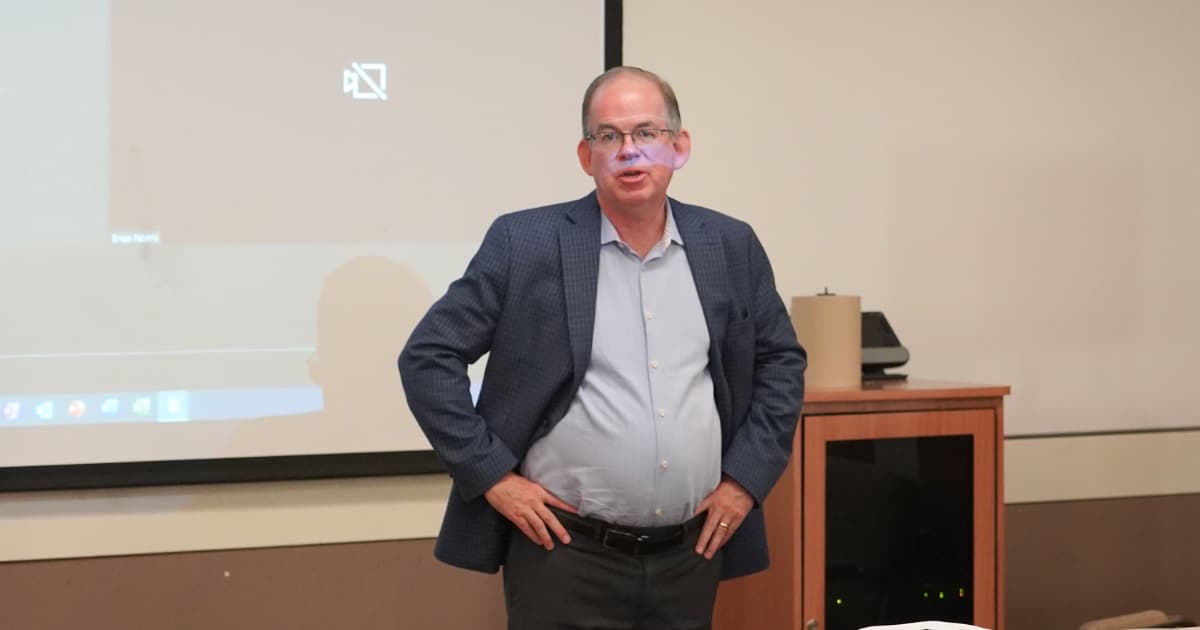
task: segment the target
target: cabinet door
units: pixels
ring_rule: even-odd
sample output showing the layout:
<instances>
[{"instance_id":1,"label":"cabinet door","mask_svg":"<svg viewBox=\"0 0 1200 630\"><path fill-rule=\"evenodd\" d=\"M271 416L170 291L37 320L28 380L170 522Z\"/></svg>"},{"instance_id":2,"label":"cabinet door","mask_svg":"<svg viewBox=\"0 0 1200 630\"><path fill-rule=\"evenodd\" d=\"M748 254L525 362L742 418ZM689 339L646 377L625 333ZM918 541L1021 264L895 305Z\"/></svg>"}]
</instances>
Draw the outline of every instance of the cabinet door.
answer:
<instances>
[{"instance_id":1,"label":"cabinet door","mask_svg":"<svg viewBox=\"0 0 1200 630\"><path fill-rule=\"evenodd\" d=\"M853 630L860 627L934 619L964 622L990 628L996 627L997 496L996 415L991 408L888 413L805 416L803 426L803 620L824 630Z\"/></svg>"}]
</instances>

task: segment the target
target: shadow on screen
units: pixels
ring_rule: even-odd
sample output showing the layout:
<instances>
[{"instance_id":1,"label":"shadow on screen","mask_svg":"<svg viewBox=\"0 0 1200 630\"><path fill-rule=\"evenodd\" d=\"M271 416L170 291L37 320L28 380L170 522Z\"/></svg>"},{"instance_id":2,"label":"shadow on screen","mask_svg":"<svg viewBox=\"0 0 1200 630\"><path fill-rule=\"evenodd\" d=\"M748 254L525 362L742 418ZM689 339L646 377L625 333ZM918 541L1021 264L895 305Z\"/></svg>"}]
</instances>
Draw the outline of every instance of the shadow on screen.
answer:
<instances>
[{"instance_id":1,"label":"shadow on screen","mask_svg":"<svg viewBox=\"0 0 1200 630\"><path fill-rule=\"evenodd\" d=\"M433 301L428 287L410 267L381 256L355 258L332 271L324 280L318 301L315 351L306 360L311 381L322 390L323 410L310 413L239 420L227 444L225 456L291 455L429 449L407 407L395 365L395 356Z\"/></svg>"}]
</instances>

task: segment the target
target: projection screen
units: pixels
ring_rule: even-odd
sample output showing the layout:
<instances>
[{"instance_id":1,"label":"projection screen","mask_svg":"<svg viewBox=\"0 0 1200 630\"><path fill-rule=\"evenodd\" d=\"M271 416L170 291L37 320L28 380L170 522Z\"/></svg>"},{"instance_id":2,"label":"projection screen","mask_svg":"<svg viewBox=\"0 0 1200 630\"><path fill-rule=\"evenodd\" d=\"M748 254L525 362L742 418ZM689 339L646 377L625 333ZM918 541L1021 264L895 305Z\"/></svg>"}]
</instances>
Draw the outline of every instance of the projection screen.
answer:
<instances>
[{"instance_id":1,"label":"projection screen","mask_svg":"<svg viewBox=\"0 0 1200 630\"><path fill-rule=\"evenodd\" d=\"M574 157L582 90L605 66L605 3L552 0L407 2L352 0L330 2L151 0L0 0L0 286L6 292L0 312L0 472L32 467L367 453L429 451L404 402L394 362L416 320L465 266L491 220L501 213L581 196L591 188Z\"/></svg>"}]
</instances>

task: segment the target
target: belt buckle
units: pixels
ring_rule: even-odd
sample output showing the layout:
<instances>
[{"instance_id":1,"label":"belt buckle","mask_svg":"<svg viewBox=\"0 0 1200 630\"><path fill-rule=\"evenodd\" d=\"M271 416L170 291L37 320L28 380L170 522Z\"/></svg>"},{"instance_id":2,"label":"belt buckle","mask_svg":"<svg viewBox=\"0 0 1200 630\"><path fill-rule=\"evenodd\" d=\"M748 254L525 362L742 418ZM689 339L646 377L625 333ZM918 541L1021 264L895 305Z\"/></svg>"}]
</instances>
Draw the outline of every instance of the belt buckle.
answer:
<instances>
[{"instance_id":1,"label":"belt buckle","mask_svg":"<svg viewBox=\"0 0 1200 630\"><path fill-rule=\"evenodd\" d=\"M612 549L629 553L636 555L640 553L641 543L648 539L646 536L640 536L627 532L615 529L609 528L605 530L601 542L602 546Z\"/></svg>"}]
</instances>

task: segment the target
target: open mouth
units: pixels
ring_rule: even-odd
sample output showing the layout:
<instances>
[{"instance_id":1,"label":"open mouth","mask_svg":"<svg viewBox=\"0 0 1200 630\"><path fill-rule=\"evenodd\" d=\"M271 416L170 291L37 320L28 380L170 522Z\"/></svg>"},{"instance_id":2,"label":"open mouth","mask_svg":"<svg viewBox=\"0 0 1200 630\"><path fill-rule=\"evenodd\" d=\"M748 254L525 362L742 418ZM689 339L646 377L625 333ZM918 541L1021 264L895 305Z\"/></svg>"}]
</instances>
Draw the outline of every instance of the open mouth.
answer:
<instances>
[{"instance_id":1,"label":"open mouth","mask_svg":"<svg viewBox=\"0 0 1200 630\"><path fill-rule=\"evenodd\" d=\"M641 181L647 175L646 171L638 169L626 169L618 172L618 179L623 182L630 183L636 183Z\"/></svg>"}]
</instances>

